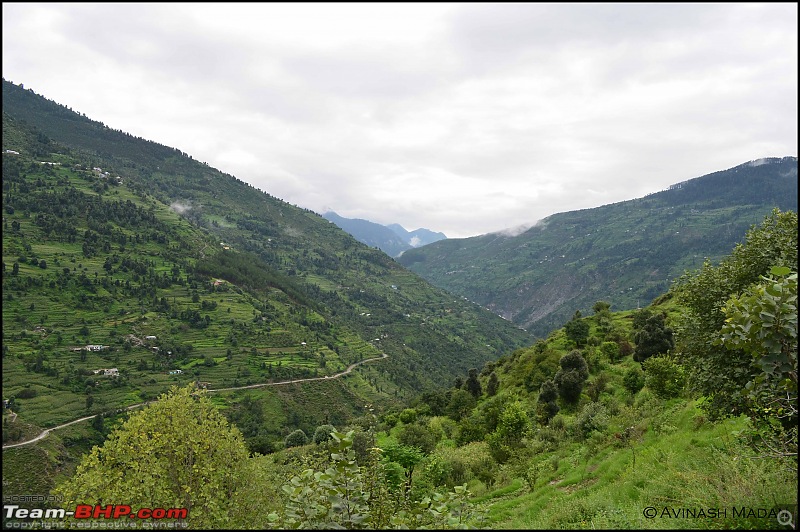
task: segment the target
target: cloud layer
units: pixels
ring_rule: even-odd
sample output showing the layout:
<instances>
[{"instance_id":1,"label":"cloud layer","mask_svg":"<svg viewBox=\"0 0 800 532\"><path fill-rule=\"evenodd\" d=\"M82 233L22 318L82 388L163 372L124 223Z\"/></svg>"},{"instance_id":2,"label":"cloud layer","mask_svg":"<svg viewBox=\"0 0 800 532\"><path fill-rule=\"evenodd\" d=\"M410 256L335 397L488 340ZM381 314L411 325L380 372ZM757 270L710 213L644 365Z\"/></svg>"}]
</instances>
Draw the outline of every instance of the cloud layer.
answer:
<instances>
[{"instance_id":1,"label":"cloud layer","mask_svg":"<svg viewBox=\"0 0 800 532\"><path fill-rule=\"evenodd\" d=\"M276 196L320 213L330 208L344 216L442 231L450 237L470 236L533 223L551 214L635 198L677 182L763 157L797 155L797 4L43 4L3 3L3 76L117 129L175 147Z\"/></svg>"}]
</instances>

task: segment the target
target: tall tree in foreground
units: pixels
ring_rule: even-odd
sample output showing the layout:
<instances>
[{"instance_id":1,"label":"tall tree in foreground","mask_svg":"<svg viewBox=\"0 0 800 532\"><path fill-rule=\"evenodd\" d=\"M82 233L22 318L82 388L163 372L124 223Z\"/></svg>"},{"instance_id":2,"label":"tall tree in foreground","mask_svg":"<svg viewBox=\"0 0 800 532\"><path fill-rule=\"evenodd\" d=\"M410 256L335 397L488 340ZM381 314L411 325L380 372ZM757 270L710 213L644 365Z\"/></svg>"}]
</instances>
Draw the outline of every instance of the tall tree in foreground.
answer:
<instances>
[{"instance_id":1,"label":"tall tree in foreground","mask_svg":"<svg viewBox=\"0 0 800 532\"><path fill-rule=\"evenodd\" d=\"M767 275L773 266L784 267L796 273L798 261L798 217L796 211L781 212L777 209L760 224L747 232L745 243L737 245L731 254L716 266L707 261L699 272L684 274L674 288L677 301L687 309L675 325L676 339L675 353L689 372L688 386L693 393L706 398L702 405L712 419L749 412L747 383L753 381L763 373L763 368L753 362L753 355L744 348L744 344L723 346L718 343L726 318L723 309L730 298L739 296L752 285L762 282L761 277Z\"/></svg>"},{"instance_id":2,"label":"tall tree in foreground","mask_svg":"<svg viewBox=\"0 0 800 532\"><path fill-rule=\"evenodd\" d=\"M189 511L184 523L191 528L225 528L233 525L233 516L242 514L237 501L247 498L236 496L248 486L250 469L247 447L239 430L231 426L206 396L204 391L191 386L175 388L142 410L132 414L126 422L112 433L102 446L96 446L81 461L74 476L56 488L55 493L62 496L64 508L74 510L77 505L129 505L134 513L141 508L184 508Z\"/></svg>"}]
</instances>

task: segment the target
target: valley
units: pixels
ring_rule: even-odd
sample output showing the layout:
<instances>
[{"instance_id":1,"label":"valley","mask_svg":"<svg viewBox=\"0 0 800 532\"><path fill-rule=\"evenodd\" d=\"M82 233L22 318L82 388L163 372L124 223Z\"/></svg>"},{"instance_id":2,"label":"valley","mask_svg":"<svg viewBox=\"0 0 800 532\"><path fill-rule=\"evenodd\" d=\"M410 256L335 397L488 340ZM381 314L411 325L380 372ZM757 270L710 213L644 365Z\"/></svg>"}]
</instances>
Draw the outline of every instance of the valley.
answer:
<instances>
[{"instance_id":1,"label":"valley","mask_svg":"<svg viewBox=\"0 0 800 532\"><path fill-rule=\"evenodd\" d=\"M498 529L609 528L784 528L776 513L797 515L796 302L797 244L797 160L793 157L766 159L688 181L644 198L549 217L520 235L490 234L468 239L445 239L392 256L359 241L318 214L288 203L176 150L107 127L3 80L3 494L7 501L29 493L43 497L47 507L74 508L76 504L128 504L135 507L191 508L188 517L170 524L190 528L483 528ZM28 525L6 514L3 526ZM72 517L61 524L86 526ZM40 503L21 501L27 511Z\"/></svg>"}]
</instances>

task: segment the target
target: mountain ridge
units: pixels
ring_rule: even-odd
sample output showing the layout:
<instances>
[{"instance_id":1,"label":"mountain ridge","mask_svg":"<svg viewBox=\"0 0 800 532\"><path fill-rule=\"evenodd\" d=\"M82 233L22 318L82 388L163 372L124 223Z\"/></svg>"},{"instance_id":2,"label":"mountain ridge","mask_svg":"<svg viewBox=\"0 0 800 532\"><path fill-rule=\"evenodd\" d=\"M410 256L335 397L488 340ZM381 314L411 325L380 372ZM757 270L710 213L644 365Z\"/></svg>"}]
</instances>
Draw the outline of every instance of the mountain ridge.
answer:
<instances>
[{"instance_id":1,"label":"mountain ridge","mask_svg":"<svg viewBox=\"0 0 800 532\"><path fill-rule=\"evenodd\" d=\"M345 218L333 211L328 211L321 216L346 231L361 242L371 247L376 247L393 257L397 257L407 250L418 247L447 238L444 233L431 231L425 228L420 228L409 232L399 224L384 225L361 218Z\"/></svg>"},{"instance_id":2,"label":"mountain ridge","mask_svg":"<svg viewBox=\"0 0 800 532\"><path fill-rule=\"evenodd\" d=\"M501 231L464 239L452 239L405 252L398 261L435 284L484 306L539 336L563 324L575 310L587 311L596 300L607 300L620 310L646 304L668 288L670 283L688 269L699 267L705 259L715 260L721 257L743 237L746 231L776 207L785 210L797 210L797 157L788 156L758 159L700 177L675 183L667 189L638 198L592 208L554 214L543 219L523 231L507 232Z\"/></svg>"}]
</instances>

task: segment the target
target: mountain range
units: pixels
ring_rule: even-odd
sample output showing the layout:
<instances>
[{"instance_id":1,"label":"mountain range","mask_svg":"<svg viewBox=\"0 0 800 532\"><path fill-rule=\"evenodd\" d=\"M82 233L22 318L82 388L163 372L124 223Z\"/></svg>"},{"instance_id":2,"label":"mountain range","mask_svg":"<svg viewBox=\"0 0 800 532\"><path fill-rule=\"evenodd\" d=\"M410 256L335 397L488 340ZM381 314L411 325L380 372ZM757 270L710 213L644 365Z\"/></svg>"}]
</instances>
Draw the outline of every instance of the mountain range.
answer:
<instances>
[{"instance_id":1,"label":"mountain range","mask_svg":"<svg viewBox=\"0 0 800 532\"><path fill-rule=\"evenodd\" d=\"M432 231L423 227L410 232L398 224L383 225L362 219L345 218L332 211L323 214L324 218L332 222L353 236L361 242L371 247L376 247L393 257L397 257L407 250L442 240L447 238L444 233Z\"/></svg>"},{"instance_id":2,"label":"mountain range","mask_svg":"<svg viewBox=\"0 0 800 532\"><path fill-rule=\"evenodd\" d=\"M788 156L750 161L729 169L677 183L665 190L632 200L549 216L522 233L500 232L462 239L450 239L405 252L398 261L434 284L486 307L539 337L564 324L578 309L585 314L596 301L604 300L620 311L644 306L668 289L671 283L686 271L698 268L706 261L717 261L739 243L750 226L759 222L775 208L797 211L798 200L797 158Z\"/></svg>"}]
</instances>

